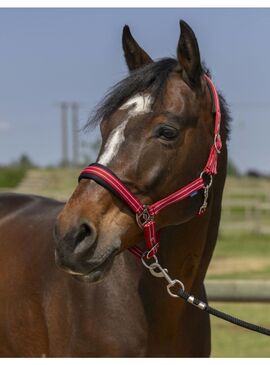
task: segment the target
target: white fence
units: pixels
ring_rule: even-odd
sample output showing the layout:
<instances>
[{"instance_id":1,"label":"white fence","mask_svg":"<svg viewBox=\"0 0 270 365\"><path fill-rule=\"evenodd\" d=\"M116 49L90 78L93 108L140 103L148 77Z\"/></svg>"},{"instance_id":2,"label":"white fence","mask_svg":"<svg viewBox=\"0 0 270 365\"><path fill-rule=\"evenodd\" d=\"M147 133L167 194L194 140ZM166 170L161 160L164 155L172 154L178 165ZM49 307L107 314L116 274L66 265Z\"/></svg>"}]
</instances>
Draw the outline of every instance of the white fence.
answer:
<instances>
[{"instance_id":1,"label":"white fence","mask_svg":"<svg viewBox=\"0 0 270 365\"><path fill-rule=\"evenodd\" d=\"M209 301L232 302L270 302L270 281L260 280L206 280L205 284L207 295Z\"/></svg>"}]
</instances>

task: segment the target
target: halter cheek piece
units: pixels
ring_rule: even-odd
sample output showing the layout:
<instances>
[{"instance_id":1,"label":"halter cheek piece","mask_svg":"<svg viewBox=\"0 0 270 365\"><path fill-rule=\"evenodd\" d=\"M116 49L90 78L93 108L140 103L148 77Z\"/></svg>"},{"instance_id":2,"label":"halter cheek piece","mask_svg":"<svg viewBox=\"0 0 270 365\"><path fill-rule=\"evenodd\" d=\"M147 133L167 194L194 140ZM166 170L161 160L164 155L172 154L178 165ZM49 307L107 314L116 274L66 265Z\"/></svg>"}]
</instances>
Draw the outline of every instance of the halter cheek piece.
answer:
<instances>
[{"instance_id":1,"label":"halter cheek piece","mask_svg":"<svg viewBox=\"0 0 270 365\"><path fill-rule=\"evenodd\" d=\"M206 165L198 178L182 188L162 199L149 206L142 204L138 199L120 180L115 174L106 167L97 163L91 164L82 171L79 177L79 181L82 179L91 179L111 192L119 198L123 200L135 214L137 223L144 232L145 239L148 250L146 254L148 259L157 253L159 242L159 235L156 229L155 216L159 214L165 207L189 197L196 195L200 190L204 190L204 201L198 212L199 216L207 210L209 188L212 184L213 176L217 174L217 161L218 155L221 151L222 145L220 134L220 126L221 116L219 99L218 94L212 81L207 75L204 75L210 90L212 97L213 110L212 111L215 116L215 120L214 139ZM145 253L139 248L135 246L128 249L138 257L142 257ZM206 175L209 177L207 183L203 180Z\"/></svg>"}]
</instances>

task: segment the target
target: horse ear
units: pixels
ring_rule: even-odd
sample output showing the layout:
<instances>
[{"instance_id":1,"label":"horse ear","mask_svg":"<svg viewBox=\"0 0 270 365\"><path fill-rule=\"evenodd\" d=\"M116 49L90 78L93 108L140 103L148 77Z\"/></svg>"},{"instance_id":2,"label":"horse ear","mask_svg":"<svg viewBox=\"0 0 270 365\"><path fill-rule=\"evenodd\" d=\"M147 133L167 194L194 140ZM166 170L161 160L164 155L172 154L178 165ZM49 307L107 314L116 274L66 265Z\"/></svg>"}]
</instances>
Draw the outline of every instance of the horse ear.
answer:
<instances>
[{"instance_id":1,"label":"horse ear","mask_svg":"<svg viewBox=\"0 0 270 365\"><path fill-rule=\"evenodd\" d=\"M122 43L125 57L127 65L130 71L134 70L141 67L145 65L153 62L153 61L147 53L140 47L131 34L129 27L126 24L123 29L122 39Z\"/></svg>"},{"instance_id":2,"label":"horse ear","mask_svg":"<svg viewBox=\"0 0 270 365\"><path fill-rule=\"evenodd\" d=\"M184 78L186 78L186 81L192 85L190 86L199 86L200 82L200 77L202 73L202 68L200 59L200 55L199 48L196 37L193 31L185 21L181 20L180 25L181 33L177 49L177 54L178 60L184 72Z\"/></svg>"}]
</instances>

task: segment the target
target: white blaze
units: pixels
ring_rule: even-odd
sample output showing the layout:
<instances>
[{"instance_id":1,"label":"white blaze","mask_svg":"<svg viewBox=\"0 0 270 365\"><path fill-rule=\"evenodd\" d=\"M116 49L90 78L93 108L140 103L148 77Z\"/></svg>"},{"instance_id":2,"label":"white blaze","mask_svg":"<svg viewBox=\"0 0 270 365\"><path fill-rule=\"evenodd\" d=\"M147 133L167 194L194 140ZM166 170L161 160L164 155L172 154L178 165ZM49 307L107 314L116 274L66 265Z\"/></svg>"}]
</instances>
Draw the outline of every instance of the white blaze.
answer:
<instances>
[{"instance_id":1,"label":"white blaze","mask_svg":"<svg viewBox=\"0 0 270 365\"><path fill-rule=\"evenodd\" d=\"M119 126L114 129L109 136L107 142L106 142L103 154L100 157L98 161L99 163L104 165L108 164L117 153L119 149L121 144L125 139L124 134L124 130L128 121L128 119L124 120Z\"/></svg>"},{"instance_id":2,"label":"white blaze","mask_svg":"<svg viewBox=\"0 0 270 365\"><path fill-rule=\"evenodd\" d=\"M151 110L152 99L150 95L143 95L137 94L120 107L120 110L124 110L130 108L128 112L127 118L118 126L111 132L105 145L104 151L97 162L106 166L117 154L121 145L125 140L124 131L127 124L130 118L142 114L150 112Z\"/></svg>"},{"instance_id":3,"label":"white blaze","mask_svg":"<svg viewBox=\"0 0 270 365\"><path fill-rule=\"evenodd\" d=\"M134 107L128 112L129 116L134 116L136 115L150 112L151 110L152 97L149 95L141 95L137 94L120 107L121 110L126 109L127 109L132 106Z\"/></svg>"}]
</instances>

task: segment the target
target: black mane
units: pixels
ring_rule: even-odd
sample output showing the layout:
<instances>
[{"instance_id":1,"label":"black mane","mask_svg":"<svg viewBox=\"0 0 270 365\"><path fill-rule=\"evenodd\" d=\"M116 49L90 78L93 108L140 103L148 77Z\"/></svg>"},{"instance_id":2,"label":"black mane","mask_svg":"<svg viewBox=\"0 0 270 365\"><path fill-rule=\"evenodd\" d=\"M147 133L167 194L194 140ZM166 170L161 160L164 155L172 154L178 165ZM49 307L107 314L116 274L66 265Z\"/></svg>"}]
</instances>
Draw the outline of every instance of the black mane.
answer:
<instances>
[{"instance_id":1,"label":"black mane","mask_svg":"<svg viewBox=\"0 0 270 365\"><path fill-rule=\"evenodd\" d=\"M150 92L153 99L153 105L162 92L166 81L169 75L178 65L178 60L171 58L165 58L147 65L131 72L130 75L112 87L104 98L97 106L94 111L90 116L84 128L86 130L99 124L102 120L107 118L130 98L138 93L142 93L146 90ZM221 107L222 119L222 127L225 128L225 135L228 137L230 117L227 105L225 100L221 94L219 94ZM208 71L204 66L204 72L210 76Z\"/></svg>"}]
</instances>

